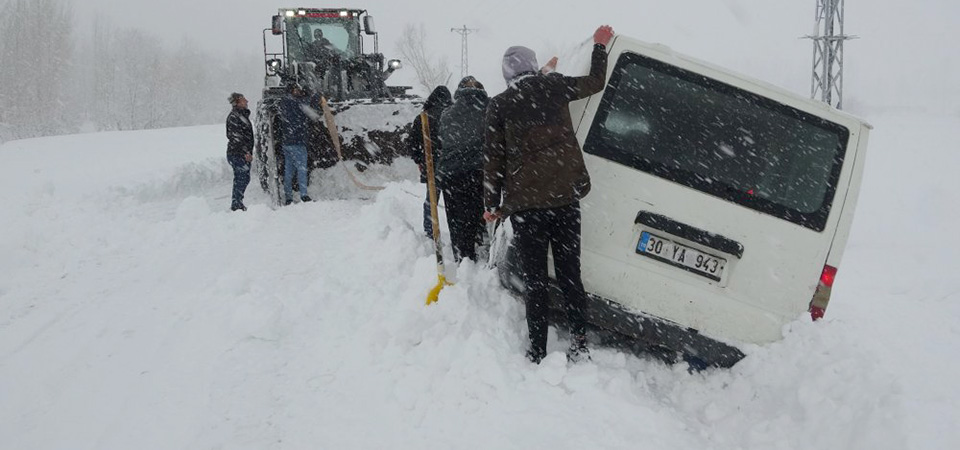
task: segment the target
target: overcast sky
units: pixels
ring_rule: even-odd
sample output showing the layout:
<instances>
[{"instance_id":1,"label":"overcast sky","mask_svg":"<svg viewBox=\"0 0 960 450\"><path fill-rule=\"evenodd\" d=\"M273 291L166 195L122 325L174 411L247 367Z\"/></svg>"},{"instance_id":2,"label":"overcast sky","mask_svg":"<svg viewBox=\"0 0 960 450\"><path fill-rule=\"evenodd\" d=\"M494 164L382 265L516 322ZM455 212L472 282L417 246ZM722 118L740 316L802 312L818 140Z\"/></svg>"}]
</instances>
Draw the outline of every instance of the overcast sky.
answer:
<instances>
[{"instance_id":1,"label":"overcast sky","mask_svg":"<svg viewBox=\"0 0 960 450\"><path fill-rule=\"evenodd\" d=\"M460 38L449 29L464 25L481 30L470 39L470 70L494 92L502 87L498 62L506 46L525 45L537 50L541 60L590 36L596 26L607 22L619 32L649 42L658 42L700 59L725 66L805 95L809 95L812 43L798 38L813 31L816 0L603 0L581 1L559 0L442 0L353 0L340 5L367 9L376 18L383 51L388 58L396 57L395 43L406 23L425 23L434 52L448 55L455 79L459 78ZM960 34L960 0L850 0L846 2L846 33L861 37L846 44L845 98L850 110L864 104L873 107L929 107L937 111L960 114L960 50L956 49ZM74 7L85 24L97 12L110 18L116 25L143 29L176 46L188 36L210 50L222 49L226 56L238 51L262 51L261 33L278 7L322 6L316 3L267 0L75 0ZM411 83L410 73L400 75L393 81Z\"/></svg>"}]
</instances>

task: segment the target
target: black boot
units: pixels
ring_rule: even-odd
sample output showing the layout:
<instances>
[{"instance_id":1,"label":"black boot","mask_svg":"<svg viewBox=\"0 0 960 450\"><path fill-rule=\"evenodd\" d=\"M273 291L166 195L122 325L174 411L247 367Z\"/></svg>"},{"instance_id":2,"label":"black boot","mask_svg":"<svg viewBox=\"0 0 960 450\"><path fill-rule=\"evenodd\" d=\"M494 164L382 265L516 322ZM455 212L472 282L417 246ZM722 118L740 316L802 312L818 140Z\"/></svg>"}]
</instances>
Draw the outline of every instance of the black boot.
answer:
<instances>
[{"instance_id":1,"label":"black boot","mask_svg":"<svg viewBox=\"0 0 960 450\"><path fill-rule=\"evenodd\" d=\"M571 344L567 352L567 358L570 363L578 363L592 360L587 345L586 335L581 334L571 336Z\"/></svg>"},{"instance_id":2,"label":"black boot","mask_svg":"<svg viewBox=\"0 0 960 450\"><path fill-rule=\"evenodd\" d=\"M535 364L540 364L540 363L546 355L545 356L545 352L536 351L536 350L531 349L526 352L526 356L528 360Z\"/></svg>"}]
</instances>

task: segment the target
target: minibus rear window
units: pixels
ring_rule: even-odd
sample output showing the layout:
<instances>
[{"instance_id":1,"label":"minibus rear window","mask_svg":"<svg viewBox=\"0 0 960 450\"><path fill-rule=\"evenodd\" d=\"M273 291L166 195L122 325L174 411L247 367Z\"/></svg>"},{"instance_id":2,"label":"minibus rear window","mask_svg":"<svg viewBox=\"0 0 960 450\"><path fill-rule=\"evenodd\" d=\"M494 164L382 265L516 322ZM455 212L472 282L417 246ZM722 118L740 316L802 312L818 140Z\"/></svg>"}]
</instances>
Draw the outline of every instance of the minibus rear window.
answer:
<instances>
[{"instance_id":1,"label":"minibus rear window","mask_svg":"<svg viewBox=\"0 0 960 450\"><path fill-rule=\"evenodd\" d=\"M845 127L707 77L638 54L624 53L619 59L602 99L584 148L589 153L817 231L824 230L836 189L849 135Z\"/></svg>"}]
</instances>

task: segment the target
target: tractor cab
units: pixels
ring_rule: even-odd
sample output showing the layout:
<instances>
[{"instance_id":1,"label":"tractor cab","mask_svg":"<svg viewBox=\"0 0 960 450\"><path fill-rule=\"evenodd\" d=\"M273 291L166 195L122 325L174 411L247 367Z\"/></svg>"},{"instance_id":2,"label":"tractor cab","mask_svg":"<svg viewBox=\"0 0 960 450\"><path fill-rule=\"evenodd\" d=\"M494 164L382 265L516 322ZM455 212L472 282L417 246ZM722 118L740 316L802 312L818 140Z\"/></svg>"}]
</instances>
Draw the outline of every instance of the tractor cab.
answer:
<instances>
[{"instance_id":1,"label":"tractor cab","mask_svg":"<svg viewBox=\"0 0 960 450\"><path fill-rule=\"evenodd\" d=\"M384 82L400 65L399 60L385 61L378 47L378 38L373 19L365 10L349 9L281 8L273 18L271 28L264 31L264 50L266 67L267 87L285 87L292 83L298 83L312 93L321 94L333 101L356 99L374 99L389 98L406 93L404 87L389 88ZM267 31L281 39L273 39L274 51L268 51ZM366 53L365 41L372 41L372 52Z\"/></svg>"}]
</instances>

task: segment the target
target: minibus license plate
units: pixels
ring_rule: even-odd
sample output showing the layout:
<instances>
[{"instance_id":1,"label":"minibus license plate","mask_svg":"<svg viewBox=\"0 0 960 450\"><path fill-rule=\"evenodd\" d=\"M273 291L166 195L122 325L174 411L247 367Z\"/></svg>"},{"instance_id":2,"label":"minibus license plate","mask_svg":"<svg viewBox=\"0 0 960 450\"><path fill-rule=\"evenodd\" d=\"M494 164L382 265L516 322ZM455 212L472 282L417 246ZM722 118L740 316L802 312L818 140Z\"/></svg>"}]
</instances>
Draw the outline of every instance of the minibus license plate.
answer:
<instances>
[{"instance_id":1,"label":"minibus license plate","mask_svg":"<svg viewBox=\"0 0 960 450\"><path fill-rule=\"evenodd\" d=\"M720 281L726 260L697 250L647 232L643 232L635 252L703 276L716 281Z\"/></svg>"}]
</instances>

